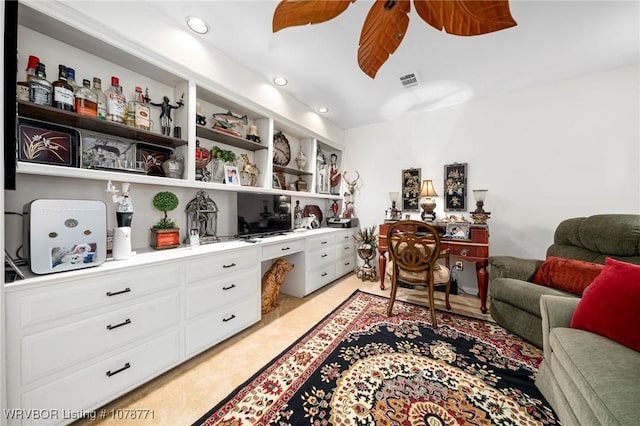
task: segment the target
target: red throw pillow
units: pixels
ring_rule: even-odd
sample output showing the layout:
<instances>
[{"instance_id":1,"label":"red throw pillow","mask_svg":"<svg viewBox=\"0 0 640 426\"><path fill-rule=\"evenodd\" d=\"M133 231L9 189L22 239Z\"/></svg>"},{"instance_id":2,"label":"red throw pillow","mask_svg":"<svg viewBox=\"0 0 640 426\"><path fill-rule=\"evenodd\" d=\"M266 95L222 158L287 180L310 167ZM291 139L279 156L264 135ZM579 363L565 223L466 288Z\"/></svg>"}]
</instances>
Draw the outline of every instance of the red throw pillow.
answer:
<instances>
[{"instance_id":1,"label":"red throw pillow","mask_svg":"<svg viewBox=\"0 0 640 426\"><path fill-rule=\"evenodd\" d=\"M570 325L573 328L589 331L609 338L636 351L640 351L640 311L637 305L640 298L640 266L607 258L602 272L592 283L581 299L573 315Z\"/></svg>"},{"instance_id":2,"label":"red throw pillow","mask_svg":"<svg viewBox=\"0 0 640 426\"><path fill-rule=\"evenodd\" d=\"M534 276L532 282L537 284L554 288L569 292L581 296L584 290L600 273L603 269L604 265L595 263L565 258L549 256L541 265Z\"/></svg>"}]
</instances>

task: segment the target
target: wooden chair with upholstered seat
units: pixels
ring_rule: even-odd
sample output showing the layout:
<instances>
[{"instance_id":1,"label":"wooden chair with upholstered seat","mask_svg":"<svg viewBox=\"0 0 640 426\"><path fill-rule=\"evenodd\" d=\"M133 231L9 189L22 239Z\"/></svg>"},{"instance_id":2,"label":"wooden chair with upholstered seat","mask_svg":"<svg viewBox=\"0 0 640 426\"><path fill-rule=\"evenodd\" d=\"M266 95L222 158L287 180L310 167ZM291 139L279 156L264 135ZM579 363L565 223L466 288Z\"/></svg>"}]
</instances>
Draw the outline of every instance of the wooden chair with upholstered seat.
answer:
<instances>
[{"instance_id":1,"label":"wooden chair with upholstered seat","mask_svg":"<svg viewBox=\"0 0 640 426\"><path fill-rule=\"evenodd\" d=\"M398 221L389 227L387 237L387 248L390 258L391 293L387 311L387 315L391 316L397 292L399 281L412 287L417 286L423 286L428 288L429 305L433 328L437 327L436 315L434 304L434 291L436 286L445 286L445 297L447 310L451 309L449 299L450 289L449 250L441 250L439 234L436 228L424 222L408 220L410 221ZM446 266L437 262L439 258L446 258Z\"/></svg>"}]
</instances>

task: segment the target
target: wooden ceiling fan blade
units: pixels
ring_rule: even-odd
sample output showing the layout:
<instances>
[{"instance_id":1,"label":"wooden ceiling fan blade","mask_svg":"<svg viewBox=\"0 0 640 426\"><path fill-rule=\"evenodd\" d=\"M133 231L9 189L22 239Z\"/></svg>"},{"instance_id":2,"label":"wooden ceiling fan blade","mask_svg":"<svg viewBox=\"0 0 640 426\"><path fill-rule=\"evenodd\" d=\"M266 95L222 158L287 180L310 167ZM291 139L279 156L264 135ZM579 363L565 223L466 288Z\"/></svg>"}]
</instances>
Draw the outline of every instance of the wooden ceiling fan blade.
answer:
<instances>
[{"instance_id":1,"label":"wooden ceiling fan blade","mask_svg":"<svg viewBox=\"0 0 640 426\"><path fill-rule=\"evenodd\" d=\"M464 36L471 36L484 34L509 28L517 25L510 12L508 0L414 0L414 5L419 16L430 25L439 30L444 30L450 34Z\"/></svg>"},{"instance_id":2,"label":"wooden ceiling fan blade","mask_svg":"<svg viewBox=\"0 0 640 426\"><path fill-rule=\"evenodd\" d=\"M389 1L377 0L372 6L365 20L360 38L358 53L358 62L360 67L369 77L374 78L381 66L385 63L389 56L393 54L404 38L409 22L410 0Z\"/></svg>"},{"instance_id":3,"label":"wooden ceiling fan blade","mask_svg":"<svg viewBox=\"0 0 640 426\"><path fill-rule=\"evenodd\" d=\"M313 24L324 22L334 18L343 12L348 8L349 4L355 2L355 0L334 0L330 1L310 0L282 0L277 6L274 12L272 23L272 30L274 33L282 29L294 26Z\"/></svg>"}]
</instances>

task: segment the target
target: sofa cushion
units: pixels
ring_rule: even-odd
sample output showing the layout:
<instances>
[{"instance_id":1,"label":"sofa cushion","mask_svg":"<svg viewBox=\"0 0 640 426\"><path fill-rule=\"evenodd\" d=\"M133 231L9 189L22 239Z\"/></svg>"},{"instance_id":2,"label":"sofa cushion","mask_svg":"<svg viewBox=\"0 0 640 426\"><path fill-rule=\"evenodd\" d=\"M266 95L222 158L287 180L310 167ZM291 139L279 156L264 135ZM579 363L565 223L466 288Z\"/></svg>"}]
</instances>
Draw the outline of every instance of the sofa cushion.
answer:
<instances>
[{"instance_id":1,"label":"sofa cushion","mask_svg":"<svg viewBox=\"0 0 640 426\"><path fill-rule=\"evenodd\" d=\"M640 392L640 354L605 337L581 330L559 327L551 330L549 342L552 349L551 370L567 400L572 404L571 408L578 418L580 424L611 424L634 425L638 424L640 408L640 400L637 396ZM597 418L599 422L595 422L591 415Z\"/></svg>"},{"instance_id":2,"label":"sofa cushion","mask_svg":"<svg viewBox=\"0 0 640 426\"><path fill-rule=\"evenodd\" d=\"M560 290L535 284L525 281L509 278L497 278L491 282L489 290L491 294L491 304L494 300L499 300L516 307L540 318L541 318L540 305L540 296L544 294L548 294L560 296L569 296L576 297L576 295Z\"/></svg>"},{"instance_id":3,"label":"sofa cushion","mask_svg":"<svg viewBox=\"0 0 640 426\"><path fill-rule=\"evenodd\" d=\"M640 299L640 266L607 258L603 270L584 293L572 317L571 327L592 332L609 338L640 352L640 331L637 326L640 322L640 311L637 304Z\"/></svg>"},{"instance_id":4,"label":"sofa cushion","mask_svg":"<svg viewBox=\"0 0 640 426\"><path fill-rule=\"evenodd\" d=\"M532 282L538 284L566 291L581 296L584 290L600 273L604 267L604 265L572 259L550 256L542 264L538 269L533 277Z\"/></svg>"}]
</instances>

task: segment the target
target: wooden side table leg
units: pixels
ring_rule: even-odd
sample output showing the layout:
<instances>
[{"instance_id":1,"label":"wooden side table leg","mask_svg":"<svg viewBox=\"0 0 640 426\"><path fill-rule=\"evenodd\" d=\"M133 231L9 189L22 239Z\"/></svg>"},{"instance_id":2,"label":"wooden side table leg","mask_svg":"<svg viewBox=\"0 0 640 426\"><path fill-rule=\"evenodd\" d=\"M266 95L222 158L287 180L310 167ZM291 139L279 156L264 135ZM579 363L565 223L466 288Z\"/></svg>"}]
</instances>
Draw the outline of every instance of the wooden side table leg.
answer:
<instances>
[{"instance_id":1,"label":"wooden side table leg","mask_svg":"<svg viewBox=\"0 0 640 426\"><path fill-rule=\"evenodd\" d=\"M384 282L385 276L386 260L385 251L380 251L378 262L379 269L380 275L380 288L381 290L385 290Z\"/></svg>"},{"instance_id":2,"label":"wooden side table leg","mask_svg":"<svg viewBox=\"0 0 640 426\"><path fill-rule=\"evenodd\" d=\"M479 292L479 296L481 301L481 312L485 315L487 312L487 305L486 305L488 289L488 276L486 268L488 263L484 262L476 262L476 273L478 285Z\"/></svg>"}]
</instances>

